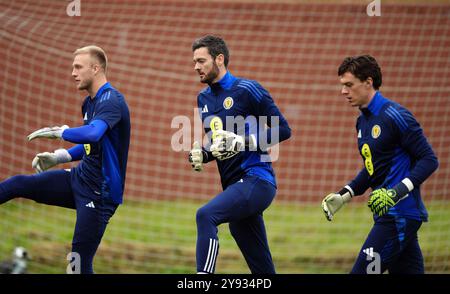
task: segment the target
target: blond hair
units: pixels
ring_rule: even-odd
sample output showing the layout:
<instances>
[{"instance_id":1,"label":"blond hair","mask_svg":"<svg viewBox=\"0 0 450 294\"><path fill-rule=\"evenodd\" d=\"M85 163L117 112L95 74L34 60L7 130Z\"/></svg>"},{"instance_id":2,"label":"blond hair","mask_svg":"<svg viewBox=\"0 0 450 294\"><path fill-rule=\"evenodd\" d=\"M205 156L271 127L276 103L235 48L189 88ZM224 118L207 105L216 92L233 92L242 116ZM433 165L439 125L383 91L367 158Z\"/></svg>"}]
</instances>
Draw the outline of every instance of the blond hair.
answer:
<instances>
[{"instance_id":1,"label":"blond hair","mask_svg":"<svg viewBox=\"0 0 450 294\"><path fill-rule=\"evenodd\" d=\"M82 47L75 50L73 54L75 55L82 54L89 54L97 60L104 71L106 74L107 66L107 61L108 63L107 57L105 51L101 48L95 45L90 45L88 46Z\"/></svg>"}]
</instances>

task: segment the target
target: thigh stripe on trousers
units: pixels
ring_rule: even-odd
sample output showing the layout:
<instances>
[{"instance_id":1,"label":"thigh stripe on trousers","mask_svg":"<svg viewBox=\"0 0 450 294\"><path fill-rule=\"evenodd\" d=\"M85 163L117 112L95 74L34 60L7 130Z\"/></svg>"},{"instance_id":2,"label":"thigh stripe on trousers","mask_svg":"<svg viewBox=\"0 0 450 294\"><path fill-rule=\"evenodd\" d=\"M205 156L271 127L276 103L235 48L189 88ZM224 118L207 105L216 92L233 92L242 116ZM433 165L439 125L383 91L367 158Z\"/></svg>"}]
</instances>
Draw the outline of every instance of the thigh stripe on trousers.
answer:
<instances>
[{"instance_id":1,"label":"thigh stripe on trousers","mask_svg":"<svg viewBox=\"0 0 450 294\"><path fill-rule=\"evenodd\" d=\"M208 253L204 269L205 272L212 273L215 265L217 256L218 248L218 240L210 238L209 241L209 246Z\"/></svg>"}]
</instances>

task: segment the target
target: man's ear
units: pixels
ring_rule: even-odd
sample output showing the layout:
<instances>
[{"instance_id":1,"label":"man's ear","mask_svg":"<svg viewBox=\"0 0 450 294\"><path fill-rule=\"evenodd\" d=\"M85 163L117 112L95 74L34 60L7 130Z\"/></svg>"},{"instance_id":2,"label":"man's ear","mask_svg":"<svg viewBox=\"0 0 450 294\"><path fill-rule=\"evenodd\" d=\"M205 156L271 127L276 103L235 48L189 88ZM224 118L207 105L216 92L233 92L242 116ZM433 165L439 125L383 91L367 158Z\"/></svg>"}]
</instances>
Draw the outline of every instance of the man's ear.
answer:
<instances>
[{"instance_id":1,"label":"man's ear","mask_svg":"<svg viewBox=\"0 0 450 294\"><path fill-rule=\"evenodd\" d=\"M92 66L93 70L94 70L94 74L100 73L99 72L101 69L100 65L96 63L95 62Z\"/></svg>"},{"instance_id":2,"label":"man's ear","mask_svg":"<svg viewBox=\"0 0 450 294\"><path fill-rule=\"evenodd\" d=\"M218 66L224 65L224 55L222 54L220 54L216 56L215 61Z\"/></svg>"},{"instance_id":3,"label":"man's ear","mask_svg":"<svg viewBox=\"0 0 450 294\"><path fill-rule=\"evenodd\" d=\"M368 77L365 82L368 88L369 87L373 87L373 79L370 77Z\"/></svg>"}]
</instances>

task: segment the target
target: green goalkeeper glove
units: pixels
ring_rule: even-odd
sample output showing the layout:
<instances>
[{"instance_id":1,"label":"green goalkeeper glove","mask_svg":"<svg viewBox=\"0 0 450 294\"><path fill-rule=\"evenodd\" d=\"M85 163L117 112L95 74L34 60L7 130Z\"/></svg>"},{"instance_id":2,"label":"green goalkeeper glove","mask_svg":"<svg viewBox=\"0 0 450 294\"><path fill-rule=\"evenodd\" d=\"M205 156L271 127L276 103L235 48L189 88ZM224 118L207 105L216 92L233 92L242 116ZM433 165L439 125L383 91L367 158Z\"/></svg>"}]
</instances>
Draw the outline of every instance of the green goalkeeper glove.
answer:
<instances>
[{"instance_id":1,"label":"green goalkeeper glove","mask_svg":"<svg viewBox=\"0 0 450 294\"><path fill-rule=\"evenodd\" d=\"M54 139L61 138L62 134L65 129L70 128L66 125L64 125L60 127L59 126L42 128L32 133L27 137L29 141L30 141L36 138L45 138Z\"/></svg>"},{"instance_id":2,"label":"green goalkeeper glove","mask_svg":"<svg viewBox=\"0 0 450 294\"><path fill-rule=\"evenodd\" d=\"M408 178L404 180L391 189L382 188L374 190L371 194L368 202L368 206L371 210L371 211L379 216L383 216L388 212L390 208L397 204L400 200L404 199L412 189L413 187L411 182ZM407 180L407 183L411 183L410 185L404 183Z\"/></svg>"},{"instance_id":3,"label":"green goalkeeper glove","mask_svg":"<svg viewBox=\"0 0 450 294\"><path fill-rule=\"evenodd\" d=\"M59 149L52 152L48 152L40 153L36 155L32 162L32 166L38 174L39 173L43 172L52 167L58 164L72 161L72 157L66 149Z\"/></svg>"},{"instance_id":4,"label":"green goalkeeper glove","mask_svg":"<svg viewBox=\"0 0 450 294\"><path fill-rule=\"evenodd\" d=\"M332 221L334 215L342 206L350 201L352 197L352 193L350 191L347 187L345 187L338 193L331 193L329 194L323 199L322 204L322 208L326 218L328 221Z\"/></svg>"}]
</instances>

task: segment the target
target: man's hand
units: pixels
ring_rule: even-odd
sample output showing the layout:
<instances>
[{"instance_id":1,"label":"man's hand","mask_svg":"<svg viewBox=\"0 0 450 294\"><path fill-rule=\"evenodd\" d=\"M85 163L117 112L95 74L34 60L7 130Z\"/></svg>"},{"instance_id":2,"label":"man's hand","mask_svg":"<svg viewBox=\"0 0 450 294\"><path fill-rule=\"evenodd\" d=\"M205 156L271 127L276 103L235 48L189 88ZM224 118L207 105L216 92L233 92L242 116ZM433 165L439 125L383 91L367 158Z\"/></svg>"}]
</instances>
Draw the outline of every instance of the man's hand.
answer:
<instances>
[{"instance_id":1,"label":"man's hand","mask_svg":"<svg viewBox=\"0 0 450 294\"><path fill-rule=\"evenodd\" d=\"M374 190L369 196L368 206L371 210L371 211L379 216L383 216L388 212L390 208L397 204L399 201L408 196L408 193L414 189L414 185L409 178L405 178L391 189L382 188Z\"/></svg>"},{"instance_id":2,"label":"man's hand","mask_svg":"<svg viewBox=\"0 0 450 294\"><path fill-rule=\"evenodd\" d=\"M234 156L239 152L245 150L246 145L247 145L251 151L252 150L256 149L256 140L253 135L249 136L248 143L246 143L246 138L242 136L237 135L231 132L222 130L217 130L214 135L213 144L211 145L211 149L212 155L220 160L224 160L230 158Z\"/></svg>"},{"instance_id":3,"label":"man's hand","mask_svg":"<svg viewBox=\"0 0 450 294\"><path fill-rule=\"evenodd\" d=\"M347 191L342 195L338 193L331 193L326 196L323 200L322 203L322 208L325 215L328 221L332 221L334 214L346 203L350 201L352 197L350 193L350 192Z\"/></svg>"},{"instance_id":4,"label":"man's hand","mask_svg":"<svg viewBox=\"0 0 450 294\"><path fill-rule=\"evenodd\" d=\"M392 207L405 196L400 196L396 189L390 189L382 188L373 191L370 195L370 198L368 202L368 206L371 210L371 211L379 216L385 215L389 210Z\"/></svg>"},{"instance_id":5,"label":"man's hand","mask_svg":"<svg viewBox=\"0 0 450 294\"><path fill-rule=\"evenodd\" d=\"M27 137L29 141L30 141L36 138L45 138L54 139L61 138L62 134L65 129L70 128L66 125L64 125L60 127L59 126L42 128L32 133Z\"/></svg>"},{"instance_id":6,"label":"man's hand","mask_svg":"<svg viewBox=\"0 0 450 294\"><path fill-rule=\"evenodd\" d=\"M198 172L202 171L203 165L203 152L198 141L194 141L192 149L189 154L189 161L191 164L193 169Z\"/></svg>"},{"instance_id":7,"label":"man's hand","mask_svg":"<svg viewBox=\"0 0 450 294\"><path fill-rule=\"evenodd\" d=\"M72 159L71 155L70 155L66 149L59 149L54 152L48 152L40 153L36 155L32 162L32 166L38 174L39 173L43 172L52 167L60 163L70 162Z\"/></svg>"}]
</instances>

